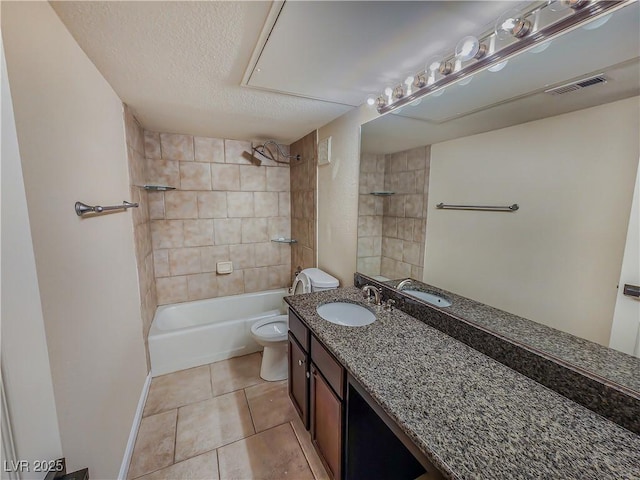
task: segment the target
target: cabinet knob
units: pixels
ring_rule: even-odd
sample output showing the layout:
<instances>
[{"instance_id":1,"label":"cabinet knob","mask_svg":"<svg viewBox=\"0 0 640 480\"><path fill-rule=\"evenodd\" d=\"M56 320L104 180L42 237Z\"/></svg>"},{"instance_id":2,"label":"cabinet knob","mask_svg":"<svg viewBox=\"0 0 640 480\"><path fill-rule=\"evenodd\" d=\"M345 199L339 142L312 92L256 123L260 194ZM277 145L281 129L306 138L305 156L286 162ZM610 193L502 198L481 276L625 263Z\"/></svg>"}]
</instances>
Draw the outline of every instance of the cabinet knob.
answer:
<instances>
[{"instance_id":1,"label":"cabinet knob","mask_svg":"<svg viewBox=\"0 0 640 480\"><path fill-rule=\"evenodd\" d=\"M299 366L303 366L305 362L306 361L300 360L298 360L298 364Z\"/></svg>"}]
</instances>

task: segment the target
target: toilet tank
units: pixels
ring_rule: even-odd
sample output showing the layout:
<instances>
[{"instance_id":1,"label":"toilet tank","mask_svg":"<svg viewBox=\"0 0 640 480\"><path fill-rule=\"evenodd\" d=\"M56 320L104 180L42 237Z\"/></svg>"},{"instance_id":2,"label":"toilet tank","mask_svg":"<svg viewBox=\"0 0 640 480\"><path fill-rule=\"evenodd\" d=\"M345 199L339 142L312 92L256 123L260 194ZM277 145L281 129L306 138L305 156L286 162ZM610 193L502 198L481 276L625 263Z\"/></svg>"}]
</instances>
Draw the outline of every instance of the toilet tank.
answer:
<instances>
[{"instance_id":1,"label":"toilet tank","mask_svg":"<svg viewBox=\"0 0 640 480\"><path fill-rule=\"evenodd\" d=\"M320 291L334 289L339 286L339 282L336 278L321 270L317 268L309 268L302 271L309 278L311 285L311 291Z\"/></svg>"}]
</instances>

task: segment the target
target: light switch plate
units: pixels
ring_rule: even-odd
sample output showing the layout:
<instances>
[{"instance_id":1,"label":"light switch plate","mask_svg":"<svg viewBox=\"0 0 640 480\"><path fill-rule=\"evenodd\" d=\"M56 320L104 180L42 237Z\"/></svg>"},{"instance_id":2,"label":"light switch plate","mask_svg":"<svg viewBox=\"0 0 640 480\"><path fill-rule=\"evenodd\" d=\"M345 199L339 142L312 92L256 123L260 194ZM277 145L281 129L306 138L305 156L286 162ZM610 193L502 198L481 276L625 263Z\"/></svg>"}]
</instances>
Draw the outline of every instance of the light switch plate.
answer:
<instances>
[{"instance_id":1,"label":"light switch plate","mask_svg":"<svg viewBox=\"0 0 640 480\"><path fill-rule=\"evenodd\" d=\"M331 137L327 137L327 138L320 140L318 146L318 166L329 164L331 161Z\"/></svg>"}]
</instances>

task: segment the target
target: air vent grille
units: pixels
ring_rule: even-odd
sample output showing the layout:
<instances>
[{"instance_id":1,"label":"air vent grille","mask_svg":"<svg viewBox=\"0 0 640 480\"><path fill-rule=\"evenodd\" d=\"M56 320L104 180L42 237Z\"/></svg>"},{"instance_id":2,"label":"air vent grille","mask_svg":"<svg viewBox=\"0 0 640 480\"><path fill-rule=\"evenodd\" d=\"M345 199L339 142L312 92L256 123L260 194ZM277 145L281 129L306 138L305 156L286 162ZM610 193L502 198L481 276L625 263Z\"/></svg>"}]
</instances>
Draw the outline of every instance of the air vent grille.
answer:
<instances>
[{"instance_id":1,"label":"air vent grille","mask_svg":"<svg viewBox=\"0 0 640 480\"><path fill-rule=\"evenodd\" d=\"M607 78L602 74L586 78L567 84L552 88L544 91L551 95L560 95L574 91L580 90L587 87L599 84L607 83Z\"/></svg>"}]
</instances>

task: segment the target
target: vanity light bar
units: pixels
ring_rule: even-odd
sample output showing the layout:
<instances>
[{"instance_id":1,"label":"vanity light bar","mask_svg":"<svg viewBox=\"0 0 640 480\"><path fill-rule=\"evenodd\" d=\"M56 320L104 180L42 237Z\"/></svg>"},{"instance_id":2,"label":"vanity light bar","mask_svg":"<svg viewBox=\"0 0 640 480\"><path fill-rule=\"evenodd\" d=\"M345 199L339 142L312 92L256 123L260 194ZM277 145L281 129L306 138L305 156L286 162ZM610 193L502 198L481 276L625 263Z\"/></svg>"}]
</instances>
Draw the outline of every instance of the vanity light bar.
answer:
<instances>
[{"instance_id":1,"label":"vanity light bar","mask_svg":"<svg viewBox=\"0 0 640 480\"><path fill-rule=\"evenodd\" d=\"M528 33L520 39L514 37L512 42L494 52L485 54L476 61L456 71L452 71L445 74L441 72L444 76L430 84L427 80L429 76L429 72L424 71L417 74L413 85L415 90L402 96L381 94L376 101L377 111L381 114L391 112L444 88L465 78L503 62L527 50L533 48L536 44L554 39L579 27L588 21L611 13L634 3L639 0L591 0L587 5L586 0L577 7L572 7L567 10L565 17L542 27L538 25L532 33ZM523 10L522 18L538 16L533 23L543 23L540 18L541 14L551 3L540 6L539 2L535 2L529 9ZM497 40L495 33L491 33L480 38L481 44ZM455 55L442 58L442 64L456 62ZM390 91L403 88L401 84ZM564 0L555 0L559 2Z\"/></svg>"}]
</instances>

